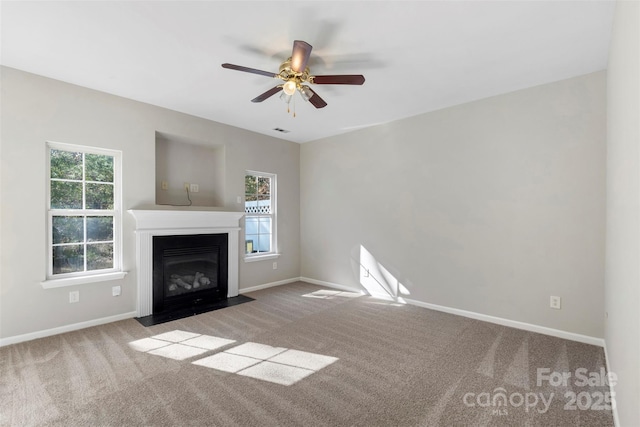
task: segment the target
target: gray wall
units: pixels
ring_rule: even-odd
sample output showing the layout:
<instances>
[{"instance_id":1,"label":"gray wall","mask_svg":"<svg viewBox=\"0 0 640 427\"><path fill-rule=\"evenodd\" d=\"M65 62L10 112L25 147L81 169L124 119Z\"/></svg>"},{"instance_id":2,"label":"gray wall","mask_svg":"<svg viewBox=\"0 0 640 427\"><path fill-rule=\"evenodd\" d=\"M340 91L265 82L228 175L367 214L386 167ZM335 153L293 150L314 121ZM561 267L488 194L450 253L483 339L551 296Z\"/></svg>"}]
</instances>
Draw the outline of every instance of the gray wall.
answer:
<instances>
[{"instance_id":1,"label":"gray wall","mask_svg":"<svg viewBox=\"0 0 640 427\"><path fill-rule=\"evenodd\" d=\"M603 337L605 206L605 145L606 129L605 71L490 98L302 145L301 152L301 276L356 288L371 278L360 278L363 261L382 285L398 289L401 297L596 337ZM562 310L549 309L550 295L562 296Z\"/></svg>"},{"instance_id":2,"label":"gray wall","mask_svg":"<svg viewBox=\"0 0 640 427\"><path fill-rule=\"evenodd\" d=\"M638 2L619 2L617 4L609 62L608 79L607 205L606 278L606 302L605 309L608 315L605 334L610 369L617 374L619 381L615 389L621 426L640 426L640 297L640 76L640 7Z\"/></svg>"},{"instance_id":3,"label":"gray wall","mask_svg":"<svg viewBox=\"0 0 640 427\"><path fill-rule=\"evenodd\" d=\"M161 205L181 205L188 204L190 199L193 206L218 207L224 207L225 167L225 154L224 145L217 145L209 140L204 142L188 140L179 136L163 134L157 132L155 149L156 167L156 204ZM199 191L186 193L184 183L195 184L199 186ZM167 188L162 188L162 182L167 183Z\"/></svg>"},{"instance_id":4,"label":"gray wall","mask_svg":"<svg viewBox=\"0 0 640 427\"><path fill-rule=\"evenodd\" d=\"M226 160L223 210L242 211L244 207L236 202L236 197L244 194L244 173L246 169L278 173L278 212L279 248L282 254L278 261L278 270L273 270L271 261L248 263L240 262L240 289L272 282L299 277L299 145L187 115L3 67L0 71L2 80L2 110L0 190L1 199L0 288L0 339L117 315L134 311L136 282L134 219L125 211L123 218L124 269L132 272L123 280L44 290L39 282L45 279L47 258L46 233L46 140L123 150L123 208L127 209L153 206L155 202L155 154L156 132L181 136L186 139L223 145ZM80 303L68 304L68 294L72 290L80 290ZM121 284L123 293L118 297L111 297L111 286Z\"/></svg>"}]
</instances>

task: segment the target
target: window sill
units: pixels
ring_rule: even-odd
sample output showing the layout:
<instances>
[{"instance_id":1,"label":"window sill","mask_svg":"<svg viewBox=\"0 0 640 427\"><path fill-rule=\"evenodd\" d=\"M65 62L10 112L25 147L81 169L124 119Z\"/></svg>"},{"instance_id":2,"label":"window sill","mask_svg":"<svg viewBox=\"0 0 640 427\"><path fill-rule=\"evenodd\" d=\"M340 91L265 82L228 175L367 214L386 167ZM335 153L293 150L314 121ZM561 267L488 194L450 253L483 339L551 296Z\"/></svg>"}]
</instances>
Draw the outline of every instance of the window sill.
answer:
<instances>
[{"instance_id":1,"label":"window sill","mask_svg":"<svg viewBox=\"0 0 640 427\"><path fill-rule=\"evenodd\" d=\"M271 253L269 254L264 255L246 256L244 258L244 262L247 263L253 262L270 260L279 258L280 254L278 253Z\"/></svg>"},{"instance_id":2,"label":"window sill","mask_svg":"<svg viewBox=\"0 0 640 427\"><path fill-rule=\"evenodd\" d=\"M48 279L40 283L44 289L49 289L93 283L107 281L118 280L124 278L127 274L127 272L114 272L110 273L92 275L71 277L56 279Z\"/></svg>"}]
</instances>

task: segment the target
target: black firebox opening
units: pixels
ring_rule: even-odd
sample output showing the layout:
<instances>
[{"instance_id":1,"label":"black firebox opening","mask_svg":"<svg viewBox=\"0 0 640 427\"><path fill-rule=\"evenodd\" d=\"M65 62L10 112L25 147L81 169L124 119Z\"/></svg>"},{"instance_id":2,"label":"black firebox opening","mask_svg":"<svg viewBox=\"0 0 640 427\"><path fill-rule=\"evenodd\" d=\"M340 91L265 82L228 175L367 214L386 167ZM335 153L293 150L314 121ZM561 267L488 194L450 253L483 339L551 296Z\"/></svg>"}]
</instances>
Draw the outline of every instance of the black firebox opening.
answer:
<instances>
[{"instance_id":1,"label":"black firebox opening","mask_svg":"<svg viewBox=\"0 0 640 427\"><path fill-rule=\"evenodd\" d=\"M153 314L182 310L209 304L226 299L228 294L228 234L200 234L194 235L153 236Z\"/></svg>"}]
</instances>

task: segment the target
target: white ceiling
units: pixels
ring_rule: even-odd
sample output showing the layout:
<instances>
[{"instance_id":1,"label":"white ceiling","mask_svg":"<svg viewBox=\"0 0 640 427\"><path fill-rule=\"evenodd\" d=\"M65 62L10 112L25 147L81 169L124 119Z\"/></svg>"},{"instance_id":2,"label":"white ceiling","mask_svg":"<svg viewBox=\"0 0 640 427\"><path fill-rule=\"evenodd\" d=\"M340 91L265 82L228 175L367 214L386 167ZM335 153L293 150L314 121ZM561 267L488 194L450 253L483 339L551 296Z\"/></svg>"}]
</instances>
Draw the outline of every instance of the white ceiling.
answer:
<instances>
[{"instance_id":1,"label":"white ceiling","mask_svg":"<svg viewBox=\"0 0 640 427\"><path fill-rule=\"evenodd\" d=\"M4 65L284 139L302 143L478 99L605 69L607 60L615 3L611 1L473 1L305 1L285 2L263 1L144 1L92 1L1 2L1 61ZM286 106L276 95L261 103L253 104L250 100L278 83L270 78L221 68L227 62L277 73L280 63L291 55L292 41L299 38L313 45L310 64L312 74L363 74L367 80L363 86L319 85L313 87L329 106L317 110L296 95L296 118L287 113ZM292 131L284 135L273 130L277 127Z\"/></svg>"}]
</instances>

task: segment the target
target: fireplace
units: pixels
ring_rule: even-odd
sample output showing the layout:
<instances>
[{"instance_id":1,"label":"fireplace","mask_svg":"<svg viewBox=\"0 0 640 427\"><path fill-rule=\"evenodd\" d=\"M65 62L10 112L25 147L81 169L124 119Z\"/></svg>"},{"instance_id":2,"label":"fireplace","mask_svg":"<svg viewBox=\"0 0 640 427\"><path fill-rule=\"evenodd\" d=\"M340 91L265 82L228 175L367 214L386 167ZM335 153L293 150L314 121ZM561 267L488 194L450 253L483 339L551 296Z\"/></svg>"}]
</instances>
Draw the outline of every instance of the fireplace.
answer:
<instances>
[{"instance_id":1,"label":"fireplace","mask_svg":"<svg viewBox=\"0 0 640 427\"><path fill-rule=\"evenodd\" d=\"M152 315L157 307L154 298L154 250L156 238L160 237L180 240L184 238L203 236L222 235L226 236L226 250L222 248L225 244L219 241L215 242L196 243L195 247L199 253L183 256L178 254L180 247L170 247L169 257L176 256L166 272L171 280L171 275L186 276L193 275L195 281L195 273L207 274L207 278L213 283L211 276L215 276L217 288L211 286L202 289L196 288L189 289L185 286L177 286L192 292L172 291L168 290L165 295L167 300L162 303L162 309L166 311L166 304L200 304L200 295L216 298L228 298L228 301L238 296L238 267L240 250L239 241L239 221L245 213L241 212L208 211L194 210L136 209L128 211L135 217L136 225L137 308L136 317L140 318ZM206 250L211 246L218 247L219 255L212 255L215 251ZM178 271L180 263L187 264L188 271ZM217 262L217 274L210 271ZM226 262L220 253L225 251ZM221 275L226 276L226 282L222 279ZM180 279L188 284L184 277ZM187 301L193 298L197 301ZM196 271L192 272L194 266Z\"/></svg>"},{"instance_id":2,"label":"fireplace","mask_svg":"<svg viewBox=\"0 0 640 427\"><path fill-rule=\"evenodd\" d=\"M227 274L227 234L208 234L202 235L153 236L153 313L157 314L173 310L181 310L187 308L194 308L225 299L228 293Z\"/></svg>"}]
</instances>

